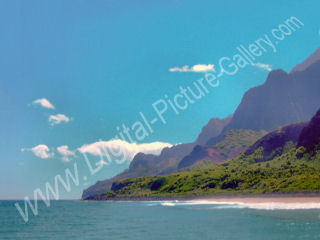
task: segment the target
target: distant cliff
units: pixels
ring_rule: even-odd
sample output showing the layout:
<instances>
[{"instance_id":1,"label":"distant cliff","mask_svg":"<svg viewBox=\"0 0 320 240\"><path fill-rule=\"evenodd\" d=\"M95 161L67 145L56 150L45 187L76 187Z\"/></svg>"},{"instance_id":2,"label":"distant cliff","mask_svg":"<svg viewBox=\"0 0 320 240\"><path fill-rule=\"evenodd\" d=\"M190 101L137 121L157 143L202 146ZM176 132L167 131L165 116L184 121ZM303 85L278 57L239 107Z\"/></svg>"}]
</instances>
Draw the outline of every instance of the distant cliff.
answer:
<instances>
[{"instance_id":1,"label":"distant cliff","mask_svg":"<svg viewBox=\"0 0 320 240\"><path fill-rule=\"evenodd\" d=\"M234 145L232 138L225 138L233 131L254 131L258 132L262 130L271 131L286 125L309 120L319 107L320 99L320 83L319 79L320 73L320 49L319 49L293 71L289 74L280 69L271 71L268 76L266 82L262 85L249 89L244 95L230 122L219 135L210 138L204 146L198 146L180 162L178 168L188 167L199 162L208 161L215 163L234 157L253 143L257 138L252 137L253 134L246 136L238 136L238 147L231 148L226 144L221 144L229 141L229 145ZM271 142L281 148L288 138L292 138L292 141L296 142L303 125L283 128L280 132L274 132L268 135L259 144L271 146ZM268 148L265 148L264 159L272 158L271 154L277 154L269 152ZM239 148L240 142L246 140L253 140L247 144L241 144L244 146ZM227 145L223 151L218 145ZM292 131L296 131L294 136ZM267 141L268 137L272 140Z\"/></svg>"}]
</instances>

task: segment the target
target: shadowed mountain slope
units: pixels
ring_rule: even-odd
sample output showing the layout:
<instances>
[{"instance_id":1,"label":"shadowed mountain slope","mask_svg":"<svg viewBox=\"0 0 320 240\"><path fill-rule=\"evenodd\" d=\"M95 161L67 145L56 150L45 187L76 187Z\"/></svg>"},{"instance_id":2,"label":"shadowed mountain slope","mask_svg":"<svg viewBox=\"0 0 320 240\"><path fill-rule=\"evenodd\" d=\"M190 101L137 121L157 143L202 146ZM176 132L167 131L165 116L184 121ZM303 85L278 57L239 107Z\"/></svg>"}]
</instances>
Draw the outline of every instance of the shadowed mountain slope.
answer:
<instances>
[{"instance_id":1,"label":"shadowed mountain slope","mask_svg":"<svg viewBox=\"0 0 320 240\"><path fill-rule=\"evenodd\" d=\"M320 138L320 108L319 110L309 123L302 131L299 137L298 143L298 147L302 146L306 148L307 152L313 152L316 150L320 150L319 142Z\"/></svg>"},{"instance_id":2,"label":"shadowed mountain slope","mask_svg":"<svg viewBox=\"0 0 320 240\"><path fill-rule=\"evenodd\" d=\"M258 161L267 161L273 159L277 155L281 155L284 150L285 152L286 145L289 144L288 148L296 145L301 132L307 125L309 123L297 123L299 124L294 124L286 126L274 131L267 134L263 137L257 141L245 151L244 155L250 155L254 153L257 149L261 147L263 148L262 157Z\"/></svg>"},{"instance_id":3,"label":"shadowed mountain slope","mask_svg":"<svg viewBox=\"0 0 320 240\"><path fill-rule=\"evenodd\" d=\"M213 145L220 141L223 133L227 129L246 129L272 131L277 129L283 126L299 122L308 121L315 113L319 107L320 97L320 61L316 61L303 71L297 71L289 74L280 69L271 71L268 76L266 82L262 85L252 88L245 93L233 116L232 121L225 128L220 136L209 139L206 145Z\"/></svg>"},{"instance_id":4,"label":"shadowed mountain slope","mask_svg":"<svg viewBox=\"0 0 320 240\"><path fill-rule=\"evenodd\" d=\"M314 63L320 60L320 48L317 49L317 50L313 52L310 56L301 63L296 65L290 72L291 73L299 71L303 71L309 67Z\"/></svg>"}]
</instances>

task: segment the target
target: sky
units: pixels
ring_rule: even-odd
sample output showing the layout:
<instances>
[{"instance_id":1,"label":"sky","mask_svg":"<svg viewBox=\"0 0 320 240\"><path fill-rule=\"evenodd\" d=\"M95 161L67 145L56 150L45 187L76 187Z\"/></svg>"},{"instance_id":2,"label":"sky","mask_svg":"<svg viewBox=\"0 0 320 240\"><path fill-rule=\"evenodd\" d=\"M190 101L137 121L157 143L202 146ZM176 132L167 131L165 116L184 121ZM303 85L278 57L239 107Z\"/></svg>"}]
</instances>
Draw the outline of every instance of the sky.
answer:
<instances>
[{"instance_id":1,"label":"sky","mask_svg":"<svg viewBox=\"0 0 320 240\"><path fill-rule=\"evenodd\" d=\"M134 155L139 151L158 154L163 147L193 141L206 123L213 117L223 118L234 112L245 91L264 82L270 70L280 68L288 71L318 48L320 42L319 1L263 1L169 0L156 1L144 0L67 1L61 0L53 1L33 0L29 1L3 0L0 4L0 159L0 199L21 199L28 195L31 199L35 188L44 188L46 182L53 183L57 174L64 176L66 167L73 171L75 162L81 175L79 186L72 186L71 192L61 191L61 198L80 198L83 189L98 181L112 177L128 167ZM300 20L304 25L275 43L275 50L263 41L265 51L255 59L254 64L240 69L234 75L222 74L218 86L212 87L202 98L195 101L177 114L170 104L182 88L194 88L193 82L219 71L219 62L223 57L230 58L239 52L237 48L241 46L246 48L257 40L272 36L271 32L293 16ZM123 145L129 154L125 161L100 162L98 155L102 145L116 148ZM131 128L134 123L138 133L132 144L128 139L111 141L116 135L120 136L122 124ZM103 166L96 174L90 173L82 152L87 153L93 168ZM143 121L142 115L148 122L157 117L157 121L149 128ZM167 109L160 119L160 113L166 104Z\"/></svg>"}]
</instances>

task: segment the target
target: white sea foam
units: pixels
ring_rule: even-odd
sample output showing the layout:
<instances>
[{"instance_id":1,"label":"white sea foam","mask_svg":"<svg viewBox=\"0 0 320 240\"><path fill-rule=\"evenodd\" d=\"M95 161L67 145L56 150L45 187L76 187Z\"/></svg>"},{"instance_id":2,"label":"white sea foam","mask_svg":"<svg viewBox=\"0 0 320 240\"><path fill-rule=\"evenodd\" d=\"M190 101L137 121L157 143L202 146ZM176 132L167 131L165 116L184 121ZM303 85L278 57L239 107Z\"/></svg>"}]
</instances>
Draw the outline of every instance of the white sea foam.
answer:
<instances>
[{"instance_id":1,"label":"white sea foam","mask_svg":"<svg viewBox=\"0 0 320 240\"><path fill-rule=\"evenodd\" d=\"M212 205L216 208L244 208L264 210L288 210L311 209L320 209L320 202L291 202L287 203L283 202L257 202L225 201L220 201L200 200L195 200L191 201L176 201L174 202L170 201L166 201L161 203L162 206L168 206L172 207L176 206L199 205Z\"/></svg>"},{"instance_id":2,"label":"white sea foam","mask_svg":"<svg viewBox=\"0 0 320 240\"><path fill-rule=\"evenodd\" d=\"M254 203L241 203L241 202L237 204L239 204L245 207L254 209L267 210L289 210L308 209L320 209L320 203L315 202L299 203L286 203L274 202Z\"/></svg>"},{"instance_id":3,"label":"white sea foam","mask_svg":"<svg viewBox=\"0 0 320 240\"><path fill-rule=\"evenodd\" d=\"M167 202L165 202L160 204L163 206L176 206L177 203Z\"/></svg>"}]
</instances>

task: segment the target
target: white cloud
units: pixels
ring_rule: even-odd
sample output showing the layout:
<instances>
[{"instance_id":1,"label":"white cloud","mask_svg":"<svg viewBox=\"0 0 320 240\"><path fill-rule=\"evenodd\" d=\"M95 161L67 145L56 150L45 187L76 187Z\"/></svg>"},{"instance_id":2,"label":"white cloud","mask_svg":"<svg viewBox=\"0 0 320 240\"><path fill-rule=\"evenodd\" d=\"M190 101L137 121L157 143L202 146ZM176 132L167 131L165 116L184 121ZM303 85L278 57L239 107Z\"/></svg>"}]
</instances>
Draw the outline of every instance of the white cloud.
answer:
<instances>
[{"instance_id":1,"label":"white cloud","mask_svg":"<svg viewBox=\"0 0 320 240\"><path fill-rule=\"evenodd\" d=\"M125 141L117 139L117 140L104 141L100 141L89 144L84 145L77 149L82 153L88 153L95 156L102 156L107 157L108 160L124 161L127 160L131 161L136 154L140 152L148 154L152 154L156 155L160 154L162 149L166 147L171 147L172 145L168 143L159 142L145 143L141 144L133 143L129 143ZM101 161L100 164L104 164Z\"/></svg>"},{"instance_id":2,"label":"white cloud","mask_svg":"<svg viewBox=\"0 0 320 240\"><path fill-rule=\"evenodd\" d=\"M33 103L35 105L39 105L45 108L52 109L56 108L55 107L51 102L50 104L50 101L45 98L41 98L41 99L34 100Z\"/></svg>"},{"instance_id":3,"label":"white cloud","mask_svg":"<svg viewBox=\"0 0 320 240\"><path fill-rule=\"evenodd\" d=\"M26 151L29 151L33 152L34 155L40 158L45 159L50 158L54 156L54 155L53 151L51 154L49 147L43 144L40 144L32 148L25 148L21 149L22 152Z\"/></svg>"},{"instance_id":4,"label":"white cloud","mask_svg":"<svg viewBox=\"0 0 320 240\"><path fill-rule=\"evenodd\" d=\"M71 121L72 119L63 114L58 114L54 115L50 115L48 119L49 122L52 126L55 125L59 124L63 122L67 123Z\"/></svg>"},{"instance_id":5,"label":"white cloud","mask_svg":"<svg viewBox=\"0 0 320 240\"><path fill-rule=\"evenodd\" d=\"M57 147L57 151L62 155L62 158L61 159L65 162L69 162L73 156L74 158L75 156L75 152L68 149L70 148L66 145L64 145L62 146Z\"/></svg>"},{"instance_id":6,"label":"white cloud","mask_svg":"<svg viewBox=\"0 0 320 240\"><path fill-rule=\"evenodd\" d=\"M272 71L271 65L262 63L256 63L252 65L261 69L267 70L268 71Z\"/></svg>"},{"instance_id":7,"label":"white cloud","mask_svg":"<svg viewBox=\"0 0 320 240\"><path fill-rule=\"evenodd\" d=\"M172 72L200 72L215 71L214 69L214 65L212 64L207 64L209 65L203 64L197 64L190 67L187 65L186 65L182 67L178 67L170 68L169 71Z\"/></svg>"},{"instance_id":8,"label":"white cloud","mask_svg":"<svg viewBox=\"0 0 320 240\"><path fill-rule=\"evenodd\" d=\"M101 159L101 160L96 163L96 166L104 165L108 165L109 163Z\"/></svg>"}]
</instances>

